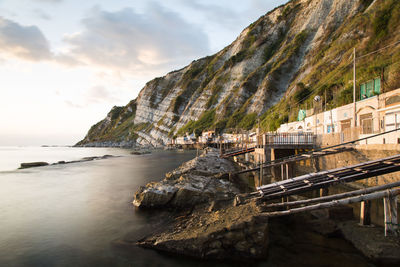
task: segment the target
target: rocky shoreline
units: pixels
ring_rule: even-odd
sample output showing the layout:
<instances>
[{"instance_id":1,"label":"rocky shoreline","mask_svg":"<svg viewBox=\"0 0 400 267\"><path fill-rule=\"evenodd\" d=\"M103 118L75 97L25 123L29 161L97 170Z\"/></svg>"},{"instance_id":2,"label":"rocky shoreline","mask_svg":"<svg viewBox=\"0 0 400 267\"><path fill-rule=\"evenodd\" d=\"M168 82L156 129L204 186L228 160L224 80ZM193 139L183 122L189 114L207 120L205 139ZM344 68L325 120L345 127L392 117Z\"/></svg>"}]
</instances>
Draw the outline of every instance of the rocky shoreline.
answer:
<instances>
[{"instance_id":1,"label":"rocky shoreline","mask_svg":"<svg viewBox=\"0 0 400 267\"><path fill-rule=\"evenodd\" d=\"M318 249L318 245L323 238L334 247L331 253L331 257L335 257L335 249L341 250L339 243L347 244L349 240L352 245L343 249L344 254L351 252L358 265L367 258L371 261L377 263L391 264L400 262L400 245L399 241L384 242L383 229L374 229L373 240L371 243L371 234L365 234L371 230L359 228L353 218L351 208L345 207L329 210L316 211L311 213L297 214L270 220L264 216L265 206L252 200L248 200L238 203L236 196L248 190L232 179L230 174L238 168L234 162L219 158L217 150L208 149L202 155L183 164L172 172L166 174L164 179L159 182L152 182L139 189L134 196L133 204L138 208L144 210L152 209L164 211L169 210L177 213L174 221L170 222L161 229L139 240L118 240L118 246L127 247L136 245L178 255L182 255L202 259L212 259L228 261L260 260L272 257L270 253L279 250L275 245L287 242L288 238L282 231L296 231L304 231L313 238L307 241ZM277 222L292 222L291 226L285 225L288 229L284 230L276 228Z\"/></svg>"},{"instance_id":2,"label":"rocky shoreline","mask_svg":"<svg viewBox=\"0 0 400 267\"><path fill-rule=\"evenodd\" d=\"M135 243L136 245L176 254L206 259L232 260L251 259L260 259L264 257L266 252L267 228L268 224L265 217L259 216L261 211L255 201L240 205L236 205L234 197L244 191L238 184L230 180L229 174L237 170L236 164L230 160L220 158L217 150L207 149L202 155L183 164L175 170L166 174L162 181L150 183L140 189L135 194L133 204L140 209L168 209L176 211L185 211L184 215L179 217L162 231L143 238Z\"/></svg>"}]
</instances>

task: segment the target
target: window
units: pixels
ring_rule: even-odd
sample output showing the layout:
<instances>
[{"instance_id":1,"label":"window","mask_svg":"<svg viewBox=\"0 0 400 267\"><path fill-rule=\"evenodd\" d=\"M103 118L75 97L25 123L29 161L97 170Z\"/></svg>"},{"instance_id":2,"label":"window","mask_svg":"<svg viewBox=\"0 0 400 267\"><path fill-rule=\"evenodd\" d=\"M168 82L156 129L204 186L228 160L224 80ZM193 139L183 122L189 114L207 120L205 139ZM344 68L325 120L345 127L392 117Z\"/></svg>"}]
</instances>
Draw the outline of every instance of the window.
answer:
<instances>
[{"instance_id":1,"label":"window","mask_svg":"<svg viewBox=\"0 0 400 267\"><path fill-rule=\"evenodd\" d=\"M381 84L381 80L380 78L376 78L360 85L360 100L362 100L371 97L375 95L380 94Z\"/></svg>"},{"instance_id":2,"label":"window","mask_svg":"<svg viewBox=\"0 0 400 267\"><path fill-rule=\"evenodd\" d=\"M376 78L375 80L374 78L374 93L376 94L380 94L381 85L381 81L380 78Z\"/></svg>"},{"instance_id":3,"label":"window","mask_svg":"<svg viewBox=\"0 0 400 267\"><path fill-rule=\"evenodd\" d=\"M373 93L374 87L374 82L373 80L368 82L367 81L366 88L366 93L368 98L373 96L375 94Z\"/></svg>"},{"instance_id":4,"label":"window","mask_svg":"<svg viewBox=\"0 0 400 267\"><path fill-rule=\"evenodd\" d=\"M360 115L360 119L362 131L362 134L372 134L373 132L373 124L372 113L368 113L370 114L366 114Z\"/></svg>"},{"instance_id":5,"label":"window","mask_svg":"<svg viewBox=\"0 0 400 267\"><path fill-rule=\"evenodd\" d=\"M367 97L366 90L366 86L365 84L361 84L360 89L360 99L363 100L361 99L366 99Z\"/></svg>"}]
</instances>

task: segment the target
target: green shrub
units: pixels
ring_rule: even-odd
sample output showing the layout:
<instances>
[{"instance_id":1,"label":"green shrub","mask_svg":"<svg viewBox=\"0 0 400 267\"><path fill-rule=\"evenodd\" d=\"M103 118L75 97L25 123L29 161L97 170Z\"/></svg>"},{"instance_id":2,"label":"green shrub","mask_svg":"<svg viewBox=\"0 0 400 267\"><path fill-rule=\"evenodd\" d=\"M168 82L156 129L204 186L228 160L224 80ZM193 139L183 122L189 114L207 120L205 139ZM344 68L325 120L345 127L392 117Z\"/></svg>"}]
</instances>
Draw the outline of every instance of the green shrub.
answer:
<instances>
[{"instance_id":1,"label":"green shrub","mask_svg":"<svg viewBox=\"0 0 400 267\"><path fill-rule=\"evenodd\" d=\"M245 115L242 119L238 125L238 127L242 129L249 130L253 128L256 122L257 116L257 114L255 113L252 113Z\"/></svg>"},{"instance_id":2,"label":"green shrub","mask_svg":"<svg viewBox=\"0 0 400 267\"><path fill-rule=\"evenodd\" d=\"M215 120L215 115L216 111L217 110L213 109L204 112L197 121L189 121L186 125L179 129L179 130L177 134L179 135L183 135L187 132L190 133L194 133L197 135L205 130L206 130L210 129L213 125Z\"/></svg>"},{"instance_id":3,"label":"green shrub","mask_svg":"<svg viewBox=\"0 0 400 267\"><path fill-rule=\"evenodd\" d=\"M176 115L177 114L179 113L179 109L183 102L184 102L184 98L180 95L178 95L173 101L173 111Z\"/></svg>"},{"instance_id":4,"label":"green shrub","mask_svg":"<svg viewBox=\"0 0 400 267\"><path fill-rule=\"evenodd\" d=\"M239 124L245 115L243 111L242 113L240 110L236 110L238 111L235 111L229 119L228 119L226 127L229 128L236 128Z\"/></svg>"},{"instance_id":5,"label":"green shrub","mask_svg":"<svg viewBox=\"0 0 400 267\"><path fill-rule=\"evenodd\" d=\"M373 28L375 36L375 38L380 39L387 35L388 31L388 27L389 21L391 17L391 11L389 10L384 10L380 12L379 12L373 22Z\"/></svg>"},{"instance_id":6,"label":"green shrub","mask_svg":"<svg viewBox=\"0 0 400 267\"><path fill-rule=\"evenodd\" d=\"M298 83L297 85L299 89L294 93L294 100L299 103L299 104L304 102L306 99L311 93L311 91L309 87L307 87L302 83Z\"/></svg>"},{"instance_id":7,"label":"green shrub","mask_svg":"<svg viewBox=\"0 0 400 267\"><path fill-rule=\"evenodd\" d=\"M348 104L352 102L353 100L353 89L351 86L341 91L338 97L338 104L336 105L340 106Z\"/></svg>"}]
</instances>

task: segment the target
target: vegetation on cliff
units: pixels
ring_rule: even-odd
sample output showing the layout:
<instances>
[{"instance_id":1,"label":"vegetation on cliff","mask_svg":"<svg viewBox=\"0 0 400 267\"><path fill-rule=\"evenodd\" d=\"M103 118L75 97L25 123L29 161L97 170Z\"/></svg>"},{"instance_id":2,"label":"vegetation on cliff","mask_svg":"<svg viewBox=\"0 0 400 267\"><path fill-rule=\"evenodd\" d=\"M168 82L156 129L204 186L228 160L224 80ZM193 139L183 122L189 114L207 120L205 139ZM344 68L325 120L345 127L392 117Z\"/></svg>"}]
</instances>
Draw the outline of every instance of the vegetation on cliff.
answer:
<instances>
[{"instance_id":1,"label":"vegetation on cliff","mask_svg":"<svg viewBox=\"0 0 400 267\"><path fill-rule=\"evenodd\" d=\"M357 61L357 82L360 84L376 77L382 77L383 91L389 91L400 87L400 13L400 2L395 0L311 0L307 1L293 0L263 16L246 28L234 42L216 54L192 62L189 66L148 82L137 98L124 107L114 108L108 115L106 119L93 126L81 144L98 141L106 141L135 140L139 143L164 144L171 137L193 132L198 135L202 130L213 129L219 131L239 128L252 129L259 120L263 130L274 130L282 123L295 120L299 110L313 107L313 97L320 94L329 109L352 102L352 70L353 48L356 47ZM368 54L379 49L379 53Z\"/></svg>"}]
</instances>

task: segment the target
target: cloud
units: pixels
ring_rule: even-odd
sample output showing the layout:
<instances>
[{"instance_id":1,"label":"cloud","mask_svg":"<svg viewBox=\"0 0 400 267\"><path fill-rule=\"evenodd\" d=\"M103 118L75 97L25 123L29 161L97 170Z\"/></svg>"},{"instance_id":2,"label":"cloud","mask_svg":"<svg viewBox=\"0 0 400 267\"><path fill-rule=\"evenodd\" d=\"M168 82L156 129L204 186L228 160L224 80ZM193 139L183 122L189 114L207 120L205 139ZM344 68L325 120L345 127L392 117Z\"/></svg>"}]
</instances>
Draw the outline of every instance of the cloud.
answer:
<instances>
[{"instance_id":1,"label":"cloud","mask_svg":"<svg viewBox=\"0 0 400 267\"><path fill-rule=\"evenodd\" d=\"M118 99L114 97L112 93L105 88L104 86L99 85L97 86L91 87L85 94L86 99L86 103L97 103L108 102L113 103L118 101Z\"/></svg>"},{"instance_id":2,"label":"cloud","mask_svg":"<svg viewBox=\"0 0 400 267\"><path fill-rule=\"evenodd\" d=\"M34 9L33 12L34 15L39 18L45 20L51 20L51 16L44 12L43 10L39 9Z\"/></svg>"},{"instance_id":3,"label":"cloud","mask_svg":"<svg viewBox=\"0 0 400 267\"><path fill-rule=\"evenodd\" d=\"M36 2L52 3L59 3L63 1L64 0L33 0Z\"/></svg>"},{"instance_id":4,"label":"cloud","mask_svg":"<svg viewBox=\"0 0 400 267\"><path fill-rule=\"evenodd\" d=\"M228 28L236 28L238 20L242 19L238 12L223 3L220 5L214 3L210 4L211 3L206 3L194 0L189 1L183 0L179 0L180 4L202 14L208 21L212 21Z\"/></svg>"},{"instance_id":5,"label":"cloud","mask_svg":"<svg viewBox=\"0 0 400 267\"><path fill-rule=\"evenodd\" d=\"M24 26L10 20L0 17L0 53L6 55L10 55L24 59L33 61L37 61L51 59L52 55L50 51L49 43L42 33L38 27L34 26Z\"/></svg>"},{"instance_id":6,"label":"cloud","mask_svg":"<svg viewBox=\"0 0 400 267\"><path fill-rule=\"evenodd\" d=\"M66 35L64 40L69 46L68 56L73 57L76 61L99 66L127 71L141 71L145 69L151 71L176 64L188 63L195 58L206 55L209 51L208 38L200 27L190 24L181 18L179 14L168 10L156 3L148 4L145 14L137 13L132 8L127 8L114 12L103 11L98 7L93 8L88 15L82 22L84 29L77 33Z\"/></svg>"},{"instance_id":7,"label":"cloud","mask_svg":"<svg viewBox=\"0 0 400 267\"><path fill-rule=\"evenodd\" d=\"M114 96L116 95L114 94L105 87L101 85L97 85L92 87L85 91L84 92L81 96L80 101L78 101L64 100L67 106L75 108L83 108L89 106L89 105L107 103L115 103L119 101L120 99ZM57 95L60 95L60 92L55 91Z\"/></svg>"},{"instance_id":8,"label":"cloud","mask_svg":"<svg viewBox=\"0 0 400 267\"><path fill-rule=\"evenodd\" d=\"M249 19L255 20L256 19L278 5L287 2L287 0L275 0L271 1L259 0L248 0L245 5L242 1L237 0L223 1L205 1L193 0L189 1L185 0L177 0L180 4L200 14L209 21L211 21L231 30L236 30L238 26L241 31L243 28L242 23L248 23ZM239 7L243 6L243 8Z\"/></svg>"}]
</instances>

